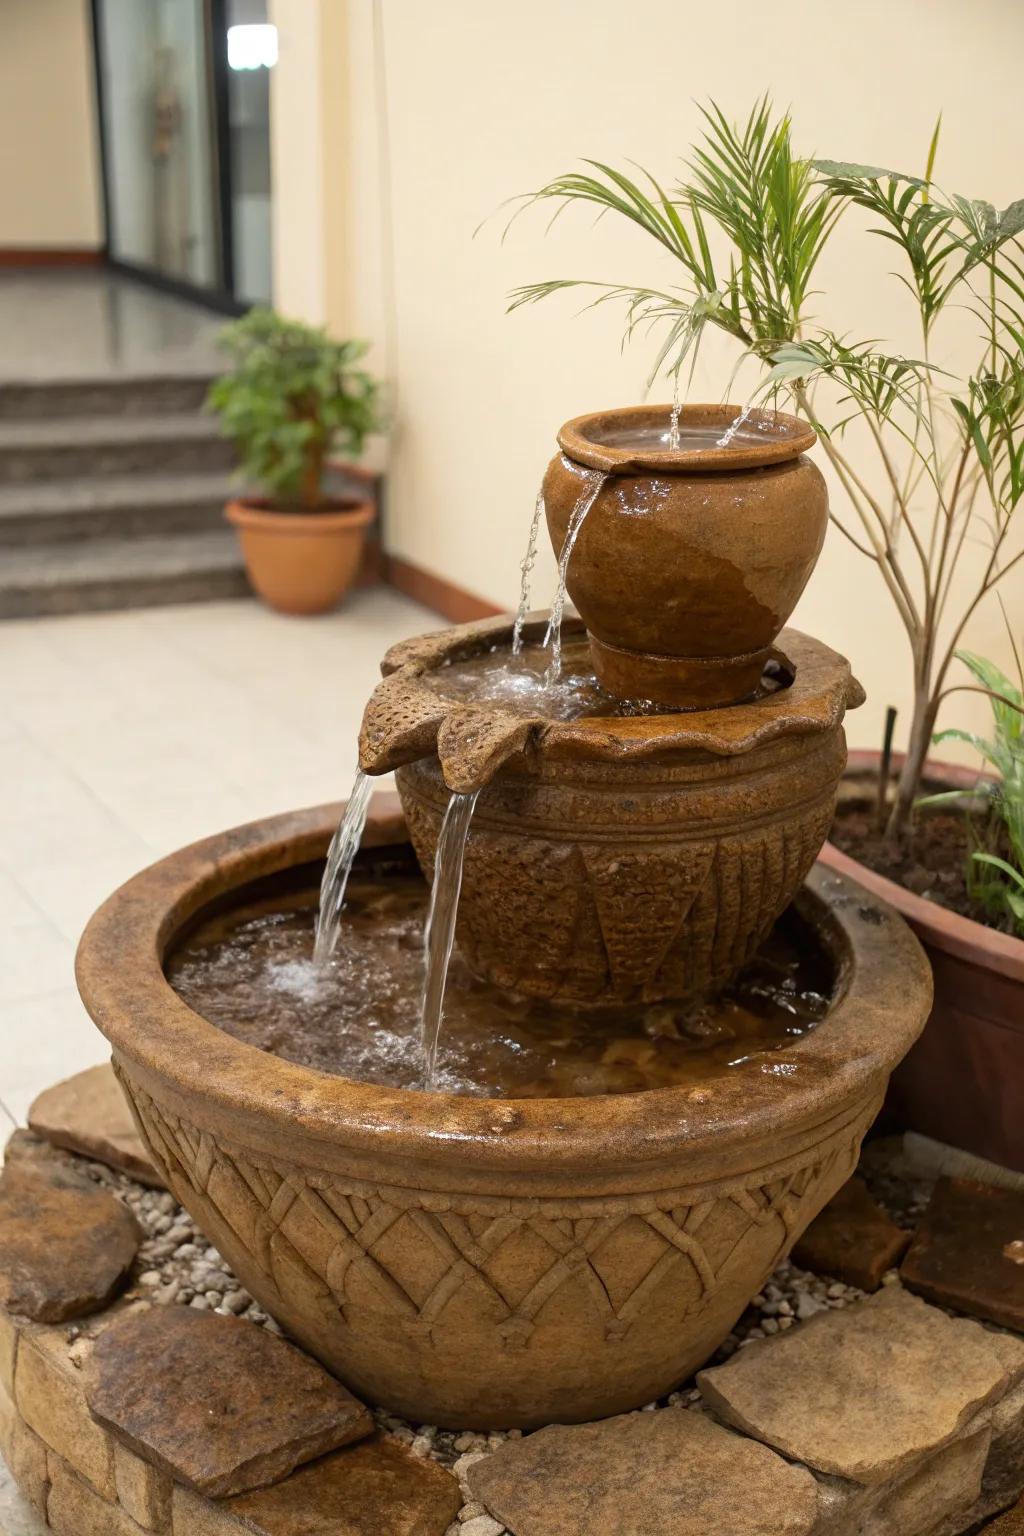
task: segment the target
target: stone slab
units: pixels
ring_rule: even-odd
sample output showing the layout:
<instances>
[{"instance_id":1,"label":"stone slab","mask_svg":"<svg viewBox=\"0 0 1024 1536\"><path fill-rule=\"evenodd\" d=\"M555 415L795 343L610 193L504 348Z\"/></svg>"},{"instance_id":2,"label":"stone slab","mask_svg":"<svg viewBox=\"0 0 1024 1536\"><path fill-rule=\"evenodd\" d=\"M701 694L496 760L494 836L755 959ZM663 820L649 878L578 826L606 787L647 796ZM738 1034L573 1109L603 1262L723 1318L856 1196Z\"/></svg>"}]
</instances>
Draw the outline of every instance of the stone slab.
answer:
<instances>
[{"instance_id":1,"label":"stone slab","mask_svg":"<svg viewBox=\"0 0 1024 1536\"><path fill-rule=\"evenodd\" d=\"M15 1365L18 1340L18 1331L12 1317L0 1307L0 1390L4 1391L9 1397L13 1397Z\"/></svg>"},{"instance_id":2,"label":"stone slab","mask_svg":"<svg viewBox=\"0 0 1024 1536\"><path fill-rule=\"evenodd\" d=\"M902 1283L927 1300L1024 1332L1024 1190L1001 1188L964 1179L943 1179L937 1184L931 1202L901 1269Z\"/></svg>"},{"instance_id":3,"label":"stone slab","mask_svg":"<svg viewBox=\"0 0 1024 1536\"><path fill-rule=\"evenodd\" d=\"M697 1382L705 1401L729 1423L810 1467L863 1484L878 1484L900 1475L962 1434L979 1409L1002 1398L1024 1373L1024 1346L1014 1339L998 1346L979 1324L949 1317L897 1288L888 1288L856 1306L821 1314L797 1329L741 1350L727 1364L698 1373Z\"/></svg>"},{"instance_id":4,"label":"stone slab","mask_svg":"<svg viewBox=\"0 0 1024 1536\"><path fill-rule=\"evenodd\" d=\"M991 1446L978 1497L965 1519L947 1518L928 1536L958 1536L965 1529L973 1532L983 1520L990 1519L1017 1502L1024 1491L1024 1381L1015 1387L990 1410L984 1410L982 1416L989 1424L991 1431Z\"/></svg>"},{"instance_id":5,"label":"stone slab","mask_svg":"<svg viewBox=\"0 0 1024 1536\"><path fill-rule=\"evenodd\" d=\"M56 1536L148 1536L120 1507L100 1497L94 1489L80 1479L58 1458L53 1458L52 1479L46 1507L48 1524Z\"/></svg>"},{"instance_id":6,"label":"stone slab","mask_svg":"<svg viewBox=\"0 0 1024 1536\"><path fill-rule=\"evenodd\" d=\"M1024 1536L1024 1502L1020 1502L1013 1508L1002 1515L991 1524L985 1527L985 1536Z\"/></svg>"},{"instance_id":7,"label":"stone slab","mask_svg":"<svg viewBox=\"0 0 1024 1536\"><path fill-rule=\"evenodd\" d=\"M804 1468L793 1466L763 1446L721 1427L704 1415L677 1407L574 1426L551 1426L507 1445L470 1467L467 1480L473 1496L517 1536L645 1536L663 1532L678 1536L807 1536L816 1524L818 1500L816 1481Z\"/></svg>"},{"instance_id":8,"label":"stone slab","mask_svg":"<svg viewBox=\"0 0 1024 1536\"><path fill-rule=\"evenodd\" d=\"M170 1530L173 1486L171 1478L143 1460L119 1442L115 1442L113 1448L113 1463L115 1487L118 1501L127 1514L146 1531L165 1536Z\"/></svg>"},{"instance_id":9,"label":"stone slab","mask_svg":"<svg viewBox=\"0 0 1024 1536\"><path fill-rule=\"evenodd\" d=\"M212 1505L184 1488L175 1488L173 1536L310 1536L439 1536L443 1536L456 1517L463 1500L456 1479L434 1462L417 1457L395 1440L379 1434L300 1469L278 1485Z\"/></svg>"},{"instance_id":10,"label":"stone slab","mask_svg":"<svg viewBox=\"0 0 1024 1536\"><path fill-rule=\"evenodd\" d=\"M29 1108L28 1123L31 1130L54 1146L94 1159L150 1187L163 1188L164 1184L138 1132L126 1099L111 1065L107 1063L81 1072L41 1093Z\"/></svg>"},{"instance_id":11,"label":"stone slab","mask_svg":"<svg viewBox=\"0 0 1024 1536\"><path fill-rule=\"evenodd\" d=\"M44 1509L49 1486L46 1446L24 1423L8 1395L0 1390L0 1454L25 1497L38 1509Z\"/></svg>"},{"instance_id":12,"label":"stone slab","mask_svg":"<svg viewBox=\"0 0 1024 1536\"><path fill-rule=\"evenodd\" d=\"M63 1329L46 1329L20 1336L15 1384L15 1405L28 1426L107 1501L116 1498L112 1445L105 1432L90 1418L82 1388L82 1361L86 1352L69 1345Z\"/></svg>"},{"instance_id":13,"label":"stone slab","mask_svg":"<svg viewBox=\"0 0 1024 1536\"><path fill-rule=\"evenodd\" d=\"M122 1288L143 1236L134 1218L121 1202L98 1188L66 1160L16 1151L15 1157L5 1162L0 1178L0 1306L38 1322L54 1323L88 1315L105 1307Z\"/></svg>"},{"instance_id":14,"label":"stone slab","mask_svg":"<svg viewBox=\"0 0 1024 1536\"><path fill-rule=\"evenodd\" d=\"M374 1421L366 1408L311 1358L271 1333L241 1319L176 1306L156 1307L119 1317L98 1339L85 1378L86 1397L93 1417L146 1462L210 1498L222 1498L279 1481L299 1465L371 1433Z\"/></svg>"},{"instance_id":15,"label":"stone slab","mask_svg":"<svg viewBox=\"0 0 1024 1536\"><path fill-rule=\"evenodd\" d=\"M899 1263L911 1240L911 1234L897 1226L871 1196L863 1180L855 1176L848 1181L812 1223L794 1247L791 1260L800 1267L827 1276L868 1292L877 1291L887 1271Z\"/></svg>"}]
</instances>

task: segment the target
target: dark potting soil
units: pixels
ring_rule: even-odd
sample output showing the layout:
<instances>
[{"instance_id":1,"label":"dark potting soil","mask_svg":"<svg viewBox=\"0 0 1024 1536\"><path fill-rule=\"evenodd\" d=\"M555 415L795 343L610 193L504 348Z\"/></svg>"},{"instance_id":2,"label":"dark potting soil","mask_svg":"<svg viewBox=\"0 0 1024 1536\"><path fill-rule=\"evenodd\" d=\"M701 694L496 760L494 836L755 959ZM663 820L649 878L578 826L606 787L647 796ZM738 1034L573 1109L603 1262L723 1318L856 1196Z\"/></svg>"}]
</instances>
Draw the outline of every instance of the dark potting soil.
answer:
<instances>
[{"instance_id":1,"label":"dark potting soil","mask_svg":"<svg viewBox=\"0 0 1024 1536\"><path fill-rule=\"evenodd\" d=\"M966 873L971 848L965 814L953 812L921 812L906 840L894 845L878 830L875 809L857 801L839 804L829 838L839 849L905 889L986 926L999 927L989 911L971 898Z\"/></svg>"}]
</instances>

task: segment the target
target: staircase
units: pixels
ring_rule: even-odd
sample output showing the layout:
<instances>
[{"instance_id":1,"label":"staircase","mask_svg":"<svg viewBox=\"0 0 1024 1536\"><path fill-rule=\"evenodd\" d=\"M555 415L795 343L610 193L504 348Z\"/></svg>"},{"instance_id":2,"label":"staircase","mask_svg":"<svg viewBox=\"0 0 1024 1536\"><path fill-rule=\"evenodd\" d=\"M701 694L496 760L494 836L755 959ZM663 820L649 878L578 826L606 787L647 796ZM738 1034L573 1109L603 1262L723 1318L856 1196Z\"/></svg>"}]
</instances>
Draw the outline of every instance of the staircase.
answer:
<instances>
[{"instance_id":1,"label":"staircase","mask_svg":"<svg viewBox=\"0 0 1024 1536\"><path fill-rule=\"evenodd\" d=\"M234 597L248 592L234 533L223 524L222 509L230 490L231 449L201 407L210 379L189 375L180 377L128 377L0 383L0 619Z\"/></svg>"}]
</instances>

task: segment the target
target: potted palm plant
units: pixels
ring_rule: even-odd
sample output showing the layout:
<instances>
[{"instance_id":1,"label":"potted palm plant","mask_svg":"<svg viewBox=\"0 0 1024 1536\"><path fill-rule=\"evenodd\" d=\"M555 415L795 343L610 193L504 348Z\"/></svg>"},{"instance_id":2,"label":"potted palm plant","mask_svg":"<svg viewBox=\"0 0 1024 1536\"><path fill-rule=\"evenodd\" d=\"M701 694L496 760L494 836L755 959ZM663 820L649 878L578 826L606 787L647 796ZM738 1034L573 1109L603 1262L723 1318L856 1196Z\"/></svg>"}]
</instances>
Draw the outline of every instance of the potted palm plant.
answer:
<instances>
[{"instance_id":1,"label":"potted palm plant","mask_svg":"<svg viewBox=\"0 0 1024 1536\"><path fill-rule=\"evenodd\" d=\"M869 165L799 158L793 148L789 118L776 119L767 98L737 127L713 104L705 110L706 131L679 180L666 187L652 176L594 162L556 178L524 201L561 210L572 203L628 220L673 258L675 279L657 287L566 278L528 285L511 294L511 309L571 288L589 290L593 304L623 303L627 332L660 330L660 343L648 385L664 369L676 382L709 326L727 334L760 369L752 401L782 401L811 422L844 493L831 521L880 576L906 634L914 700L901 753L853 754L850 768L862 780L835 829L844 849L825 852L896 903L929 947L936 973L936 1004L929 1030L902 1070L913 1123L935 1135L950 1127L946 1094L955 1081L961 1145L1024 1168L1024 939L991 929L992 910L975 899L959 911L944 909L940 888L905 889L897 882L935 832L936 819L920 807L923 791L970 787L974 778L928 759L957 651L973 616L1024 557L1015 516L1024 483L1024 198L1004 208L944 191L936 181L937 127L920 177ZM835 333L821 317L828 301L814 291L815 266L837 225L851 207L866 210L888 268L894 252L920 328L916 358ZM974 317L978 341L973 363L957 375L936 366L942 328L953 316L962 333L965 315ZM991 981L996 973L1013 987L1014 1007ZM944 1060L941 1074L925 1059L927 1042ZM967 851L963 836L946 860L959 863ZM985 554L965 567L960 556L981 545Z\"/></svg>"},{"instance_id":2,"label":"potted palm plant","mask_svg":"<svg viewBox=\"0 0 1024 1536\"><path fill-rule=\"evenodd\" d=\"M281 318L269 310L255 309L223 330L220 343L231 360L231 368L211 384L206 405L219 416L223 432L235 445L244 482L258 486L264 494L229 501L225 515L238 531L250 583L270 606L287 614L327 612L344 596L355 579L374 506L366 496L330 496L324 482L333 456L359 457L368 436L380 426L378 383L358 365L367 348L363 341L333 341L324 330Z\"/></svg>"}]
</instances>

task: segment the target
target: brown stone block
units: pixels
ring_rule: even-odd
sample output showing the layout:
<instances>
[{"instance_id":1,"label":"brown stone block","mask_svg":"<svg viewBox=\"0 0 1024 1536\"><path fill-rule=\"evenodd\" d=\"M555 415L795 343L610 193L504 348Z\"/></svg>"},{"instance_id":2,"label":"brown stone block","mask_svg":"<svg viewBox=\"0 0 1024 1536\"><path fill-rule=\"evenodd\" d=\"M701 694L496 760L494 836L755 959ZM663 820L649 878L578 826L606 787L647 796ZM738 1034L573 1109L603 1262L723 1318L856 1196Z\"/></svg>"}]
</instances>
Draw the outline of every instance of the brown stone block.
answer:
<instances>
[{"instance_id":1,"label":"brown stone block","mask_svg":"<svg viewBox=\"0 0 1024 1536\"><path fill-rule=\"evenodd\" d=\"M51 1484L47 1508L48 1524L57 1536L146 1536L145 1532L117 1504L99 1496L95 1490L77 1476L58 1456L49 1457Z\"/></svg>"},{"instance_id":2,"label":"brown stone block","mask_svg":"<svg viewBox=\"0 0 1024 1536\"><path fill-rule=\"evenodd\" d=\"M548 1427L522 1440L512 1441L471 1467L467 1476L473 1496L518 1536L651 1536L657 1531L686 1536L807 1536L815 1526L819 1499L815 1480L805 1468L792 1466L764 1446L731 1432L699 1413L671 1407L657 1412L630 1414L586 1425Z\"/></svg>"},{"instance_id":3,"label":"brown stone block","mask_svg":"<svg viewBox=\"0 0 1024 1536\"><path fill-rule=\"evenodd\" d=\"M91 1418L85 1400L80 1370L75 1363L82 1351L73 1357L63 1329L49 1329L22 1336L19 1347L16 1380L16 1406L28 1426L92 1485L103 1498L113 1500L116 1496L111 1445L106 1435Z\"/></svg>"},{"instance_id":4,"label":"brown stone block","mask_svg":"<svg viewBox=\"0 0 1024 1536\"><path fill-rule=\"evenodd\" d=\"M1024 1500L1004 1514L993 1523L985 1528L985 1536L1024 1536Z\"/></svg>"},{"instance_id":5,"label":"brown stone block","mask_svg":"<svg viewBox=\"0 0 1024 1536\"><path fill-rule=\"evenodd\" d=\"M1024 1332L1024 1190L995 1187L964 1179L944 1179L940 1181L900 1272L904 1284L930 1301Z\"/></svg>"},{"instance_id":6,"label":"brown stone block","mask_svg":"<svg viewBox=\"0 0 1024 1536\"><path fill-rule=\"evenodd\" d=\"M109 1062L79 1073L40 1094L28 1110L29 1128L54 1146L94 1159L147 1185L163 1188L163 1180L155 1168L138 1132L126 1099Z\"/></svg>"},{"instance_id":7,"label":"brown stone block","mask_svg":"<svg viewBox=\"0 0 1024 1536\"><path fill-rule=\"evenodd\" d=\"M14 1385L15 1365L18 1343L18 1328L12 1316L0 1307L0 1386L10 1398L14 1395Z\"/></svg>"},{"instance_id":8,"label":"brown stone block","mask_svg":"<svg viewBox=\"0 0 1024 1536\"><path fill-rule=\"evenodd\" d=\"M1018 1340L997 1341L975 1323L951 1318L899 1289L887 1289L857 1306L821 1314L797 1329L742 1350L726 1364L700 1373L697 1380L705 1401L729 1423L819 1471L866 1485L879 1485L905 1473L967 1431L981 1409L1003 1397L1019 1378L1023 1353Z\"/></svg>"},{"instance_id":9,"label":"brown stone block","mask_svg":"<svg viewBox=\"0 0 1024 1536\"><path fill-rule=\"evenodd\" d=\"M115 1442L113 1446L115 1485L119 1502L128 1514L147 1531L163 1536L170 1532L173 1484L169 1477L143 1460L122 1444Z\"/></svg>"},{"instance_id":10,"label":"brown stone block","mask_svg":"<svg viewBox=\"0 0 1024 1536\"><path fill-rule=\"evenodd\" d=\"M436 1463L416 1457L394 1439L378 1434L371 1439L303 1467L278 1485L214 1504L179 1486L174 1491L173 1536L294 1536L429 1536L443 1536L463 1503L457 1480Z\"/></svg>"},{"instance_id":11,"label":"brown stone block","mask_svg":"<svg viewBox=\"0 0 1024 1536\"><path fill-rule=\"evenodd\" d=\"M278 1481L299 1465L371 1433L374 1424L368 1410L318 1364L291 1345L246 1321L174 1306L125 1313L99 1337L86 1375L85 1390L91 1414L123 1443L160 1470L206 1496L220 1498Z\"/></svg>"},{"instance_id":12,"label":"brown stone block","mask_svg":"<svg viewBox=\"0 0 1024 1536\"><path fill-rule=\"evenodd\" d=\"M49 1483L46 1446L27 1427L18 1414L13 1403L4 1392L0 1390L0 1451L15 1481L25 1498L44 1513Z\"/></svg>"},{"instance_id":13,"label":"brown stone block","mask_svg":"<svg viewBox=\"0 0 1024 1536\"><path fill-rule=\"evenodd\" d=\"M141 1241L141 1232L133 1216L120 1201L101 1190L80 1171L47 1147L44 1154L18 1155L5 1162L0 1182L0 1306L36 1321L51 1323L98 1312L120 1291Z\"/></svg>"},{"instance_id":14,"label":"brown stone block","mask_svg":"<svg viewBox=\"0 0 1024 1536\"><path fill-rule=\"evenodd\" d=\"M792 1252L793 1262L802 1268L831 1277L868 1292L877 1290L885 1273L898 1263L911 1241L911 1234L898 1227L872 1198L861 1178L853 1177L838 1192L798 1241Z\"/></svg>"}]
</instances>

